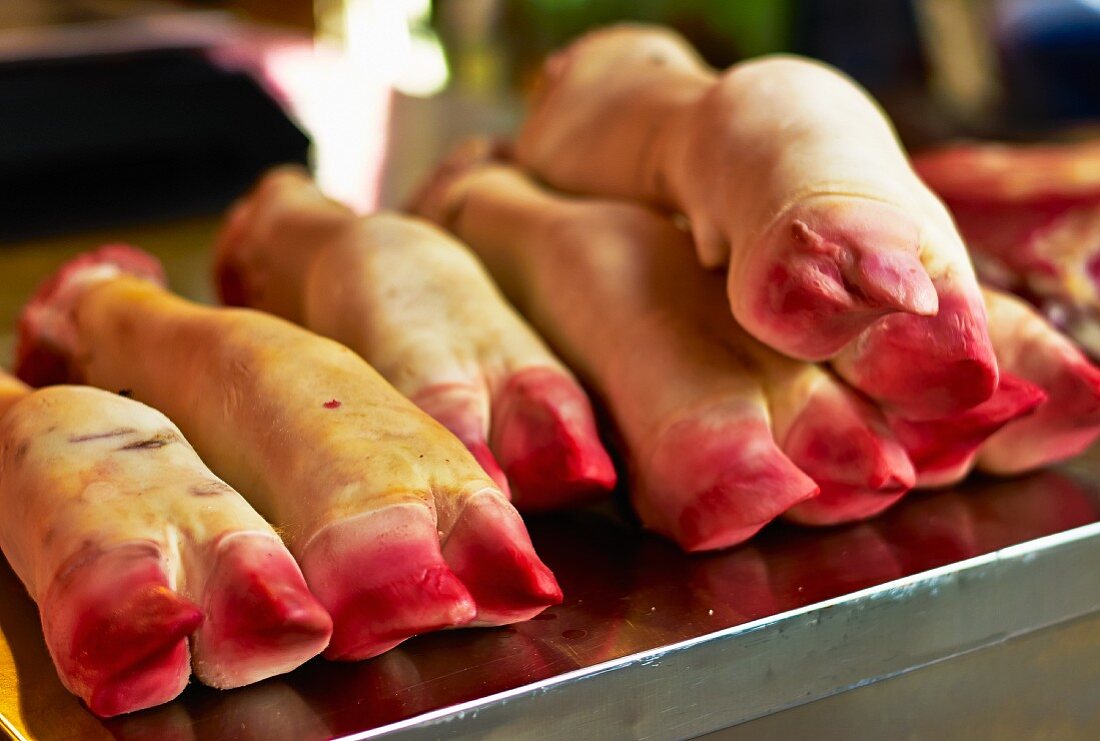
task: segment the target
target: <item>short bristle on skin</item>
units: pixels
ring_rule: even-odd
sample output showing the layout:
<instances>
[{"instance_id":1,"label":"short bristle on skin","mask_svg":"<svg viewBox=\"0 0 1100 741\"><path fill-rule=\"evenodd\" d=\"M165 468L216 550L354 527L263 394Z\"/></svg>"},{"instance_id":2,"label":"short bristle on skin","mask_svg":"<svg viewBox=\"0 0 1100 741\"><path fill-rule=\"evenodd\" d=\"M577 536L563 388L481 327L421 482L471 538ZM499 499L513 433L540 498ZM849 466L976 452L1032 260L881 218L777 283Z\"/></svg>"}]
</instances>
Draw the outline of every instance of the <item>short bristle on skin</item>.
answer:
<instances>
[{"instance_id":1,"label":"short bristle on skin","mask_svg":"<svg viewBox=\"0 0 1100 741\"><path fill-rule=\"evenodd\" d=\"M327 658L353 661L377 656L416 634L468 624L477 615L473 597L442 557L436 522L425 505L392 505L329 525L310 540L299 557L309 587L332 616L334 627L331 640L324 654Z\"/></svg>"},{"instance_id":2,"label":"short bristle on skin","mask_svg":"<svg viewBox=\"0 0 1100 741\"><path fill-rule=\"evenodd\" d=\"M905 447L917 471L917 485L923 488L950 485L958 482L967 475L980 448L987 439L1007 424L1031 413L1043 404L1047 397L1041 387L1002 370L998 387L990 399L960 414L945 419L920 422L891 416L890 423L895 434Z\"/></svg>"},{"instance_id":3,"label":"short bristle on skin","mask_svg":"<svg viewBox=\"0 0 1100 741\"><path fill-rule=\"evenodd\" d=\"M819 487L780 451L766 422L752 415L735 414L728 420L722 420L721 410L713 410L710 416L700 416L676 423L662 435L651 458L649 479L638 483L634 496L635 507L646 526L670 537L688 551L715 550L735 545L749 539L771 521L794 506L817 495Z\"/></svg>"},{"instance_id":4,"label":"short bristle on skin","mask_svg":"<svg viewBox=\"0 0 1100 741\"><path fill-rule=\"evenodd\" d=\"M239 534L219 541L215 563L204 589L204 609L206 621L195 642L196 675L206 684L221 688L237 687L289 671L318 653L327 645L332 629L332 620L308 589L300 570L281 543L266 535Z\"/></svg>"},{"instance_id":5,"label":"short bristle on skin","mask_svg":"<svg viewBox=\"0 0 1100 741\"><path fill-rule=\"evenodd\" d=\"M986 312L980 296L971 297L961 290L939 281L937 285L940 304L938 315L930 317L897 314L883 318L834 360L833 366L847 382L870 397L889 413L911 420L935 420L961 413L989 399L997 388L998 367L987 328Z\"/></svg>"},{"instance_id":6,"label":"short bristle on skin","mask_svg":"<svg viewBox=\"0 0 1100 741\"><path fill-rule=\"evenodd\" d=\"M86 701L90 710L102 718L151 707L171 700L184 689L191 671L187 638L204 621L200 608L171 591L161 555L152 544L132 543L89 554L76 554L76 562L56 581L40 603L46 641L65 686Z\"/></svg>"},{"instance_id":7,"label":"short bristle on skin","mask_svg":"<svg viewBox=\"0 0 1100 741\"><path fill-rule=\"evenodd\" d=\"M512 375L494 398L494 417L492 431L492 447L514 487L516 506L527 511L544 510L579 504L604 496L614 488L617 478L614 466L599 438L587 397L578 384L561 372L551 368L530 368Z\"/></svg>"},{"instance_id":8,"label":"short bristle on skin","mask_svg":"<svg viewBox=\"0 0 1100 741\"><path fill-rule=\"evenodd\" d=\"M162 266L156 258L141 250L123 244L109 244L71 259L38 287L22 311L19 319L14 368L17 376L32 386L41 386L82 380L72 366L64 349L58 346L56 337L50 337L51 323L58 320L57 315L68 311L68 307L54 305L64 294L75 286L92 270L103 267L113 267L125 273L166 286L166 277Z\"/></svg>"},{"instance_id":9,"label":"short bristle on skin","mask_svg":"<svg viewBox=\"0 0 1100 741\"><path fill-rule=\"evenodd\" d=\"M831 525L875 516L901 499L916 482L916 473L903 447L886 426L885 420L870 404L838 385L819 384L782 442L782 447L789 457L820 486L820 494L786 512L784 518L806 525Z\"/></svg>"}]
</instances>

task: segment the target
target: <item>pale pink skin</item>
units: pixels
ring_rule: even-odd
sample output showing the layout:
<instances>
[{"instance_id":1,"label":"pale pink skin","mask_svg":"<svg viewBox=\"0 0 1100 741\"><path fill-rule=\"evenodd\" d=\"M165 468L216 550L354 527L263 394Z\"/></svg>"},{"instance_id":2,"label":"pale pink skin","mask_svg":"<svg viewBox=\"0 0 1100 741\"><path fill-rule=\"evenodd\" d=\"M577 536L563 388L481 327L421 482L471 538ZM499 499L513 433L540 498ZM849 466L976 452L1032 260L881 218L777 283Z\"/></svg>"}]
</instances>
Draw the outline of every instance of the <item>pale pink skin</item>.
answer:
<instances>
[{"instance_id":1,"label":"pale pink skin","mask_svg":"<svg viewBox=\"0 0 1100 741\"><path fill-rule=\"evenodd\" d=\"M885 117L859 87L823 65L786 56L749 60L719 75L705 66L682 39L669 31L641 26L619 26L590 33L551 59L546 65L543 85L517 141L516 158L542 180L565 191L639 199L682 212L690 222L699 259L707 267L727 266L729 303L738 322L761 341L789 355L813 361L836 357L838 370L848 383L909 418L934 418L956 413L991 396L998 378L973 269L947 211L914 175ZM883 359L892 345L905 348L897 358ZM905 343L920 337L921 353Z\"/></svg>"},{"instance_id":2,"label":"pale pink skin","mask_svg":"<svg viewBox=\"0 0 1100 741\"><path fill-rule=\"evenodd\" d=\"M759 435L764 425L789 459L820 486L821 494L793 508L787 516L806 524L831 524L873 516L898 500L914 484L914 469L878 411L820 367L782 357L744 333L725 311L725 292L720 276L709 274L689 259L690 237L648 208L598 201L576 202L539 190L515 170L491 159L500 154L483 142L470 142L445 162L417 198L417 209L450 225L475 246L505 286L560 348L585 347L569 358L580 368L621 351L597 338L586 340L595 329L582 324L585 316L613 316L629 329L613 331L617 343L627 330L636 336L634 353L654 352L674 342L683 348L664 377L650 382L663 388L674 378L698 378L700 396L722 382L701 368L724 366L729 378L745 379L745 393L763 394L766 411L747 427ZM537 301L515 275L542 286L529 276L560 270L559 285L581 282L573 298L555 292L548 280ZM608 396L615 395L627 372L616 366L591 379ZM692 465L671 462L670 478L684 477ZM572 221L578 225L564 237L562 224ZM650 404L622 399L623 406ZM649 320L652 314L668 318L661 323ZM754 469L748 460L739 463L747 472ZM751 396L747 407L760 403L759 396ZM685 494L698 495L680 482ZM676 332L692 341L667 336ZM630 320L627 310L636 312L637 320ZM647 357L637 364L655 362Z\"/></svg>"},{"instance_id":3,"label":"pale pink skin","mask_svg":"<svg viewBox=\"0 0 1100 741\"><path fill-rule=\"evenodd\" d=\"M506 494L511 482L517 507L536 511L572 505L608 494L617 480L614 468L600 441L589 401L577 381L505 301L468 249L445 233L412 217L383 213L362 217L324 196L303 171L281 167L268 173L234 208L219 239L215 271L223 302L269 311L336 340L358 352L403 393L457 436Z\"/></svg>"},{"instance_id":4,"label":"pale pink skin","mask_svg":"<svg viewBox=\"0 0 1100 741\"><path fill-rule=\"evenodd\" d=\"M135 401L93 389L61 386L32 392L24 387L19 398L0 392L0 444L5 474L0 482L0 546L40 608L46 641L64 684L101 717L130 712L171 700L186 686L193 665L197 679L216 687L237 687L294 669L327 645L333 621L309 591L296 563L268 524L231 488L213 476L165 417Z\"/></svg>"},{"instance_id":5,"label":"pale pink skin","mask_svg":"<svg viewBox=\"0 0 1100 741\"><path fill-rule=\"evenodd\" d=\"M371 657L414 635L443 627L500 624L527 619L562 599L557 583L535 553L520 517L459 441L387 384L352 351L276 318L252 311L201 307L173 296L151 282L125 274L153 259L131 248L117 247L78 258L30 302L21 321L20 371L42 383L59 370L99 386L128 390L176 419L199 453L225 481L236 482L255 507L279 527L309 586L335 619L327 657L349 660ZM231 602L212 608L230 618L241 610ZM247 569L249 558L229 558ZM265 604L266 594L258 592L255 605ZM112 267L114 275L91 270Z\"/></svg>"},{"instance_id":6,"label":"pale pink skin","mask_svg":"<svg viewBox=\"0 0 1100 741\"><path fill-rule=\"evenodd\" d=\"M1035 310L1018 298L988 288L983 290L990 315L990 330L999 361L1004 369L1040 387L1048 398L1031 415L1007 425L984 444L978 458L978 467L985 471L998 474L1014 474L1035 469L1073 456L1083 451L1100 436L1100 369L1089 360L1073 342L1055 329Z\"/></svg>"}]
</instances>

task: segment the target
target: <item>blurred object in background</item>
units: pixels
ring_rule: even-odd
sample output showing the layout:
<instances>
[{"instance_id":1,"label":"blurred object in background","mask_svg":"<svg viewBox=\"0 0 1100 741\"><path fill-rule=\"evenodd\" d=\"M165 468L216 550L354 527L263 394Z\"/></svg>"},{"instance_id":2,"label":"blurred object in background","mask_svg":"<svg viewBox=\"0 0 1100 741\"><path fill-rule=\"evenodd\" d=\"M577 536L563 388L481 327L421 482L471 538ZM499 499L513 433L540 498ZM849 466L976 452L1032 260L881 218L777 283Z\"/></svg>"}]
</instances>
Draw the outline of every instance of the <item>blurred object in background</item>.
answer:
<instances>
[{"instance_id":1,"label":"blurred object in background","mask_svg":"<svg viewBox=\"0 0 1100 741\"><path fill-rule=\"evenodd\" d=\"M709 63L722 68L744 57L788 49L792 0L585 0L436 0L435 23L454 67L456 84L482 93L505 86L528 87L546 55L594 27L623 22L659 23L673 28L685 35Z\"/></svg>"},{"instance_id":2,"label":"blurred object in background","mask_svg":"<svg viewBox=\"0 0 1100 741\"><path fill-rule=\"evenodd\" d=\"M0 32L0 128L0 240L201 213L221 208L272 162L305 160L308 140L249 75L213 64L202 52L234 37L233 19L218 13L186 13L162 4L84 2L4 5L3 28Z\"/></svg>"},{"instance_id":3,"label":"blurred object in background","mask_svg":"<svg viewBox=\"0 0 1100 741\"><path fill-rule=\"evenodd\" d=\"M1100 140L1075 144L1049 145L965 144L934 149L913 158L917 172L948 205L967 244L979 274L985 282L1015 292L1029 299L1051 322L1072 336L1095 357L1100 357Z\"/></svg>"},{"instance_id":4,"label":"blurred object in background","mask_svg":"<svg viewBox=\"0 0 1100 741\"><path fill-rule=\"evenodd\" d=\"M1063 127L1097 123L1100 111L1100 0L915 0L925 45L932 66L931 86L941 104L970 132L1007 138L1031 138L1056 132Z\"/></svg>"},{"instance_id":5,"label":"blurred object in background","mask_svg":"<svg viewBox=\"0 0 1100 741\"><path fill-rule=\"evenodd\" d=\"M998 5L997 29L1003 73L1009 95L1006 103L1009 114L1024 126L1045 128L1051 124L1065 124L1097 119L1100 115L1100 2L1096 0L1002 0Z\"/></svg>"}]
</instances>

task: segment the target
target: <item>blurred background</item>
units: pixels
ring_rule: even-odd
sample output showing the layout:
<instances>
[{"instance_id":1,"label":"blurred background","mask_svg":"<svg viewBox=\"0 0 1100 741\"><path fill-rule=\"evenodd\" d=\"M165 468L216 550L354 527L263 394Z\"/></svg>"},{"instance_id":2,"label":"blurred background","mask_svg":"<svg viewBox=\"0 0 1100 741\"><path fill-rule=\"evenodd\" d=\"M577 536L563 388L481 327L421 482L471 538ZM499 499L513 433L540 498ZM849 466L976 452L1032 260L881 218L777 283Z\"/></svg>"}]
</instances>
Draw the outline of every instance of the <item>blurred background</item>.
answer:
<instances>
[{"instance_id":1,"label":"blurred background","mask_svg":"<svg viewBox=\"0 0 1100 741\"><path fill-rule=\"evenodd\" d=\"M399 204L433 161L455 141L472 132L510 133L545 54L594 26L629 19L665 23L684 33L716 67L750 56L787 50L823 59L846 71L878 96L910 148L963 136L1015 140L1073 138L1089 132L1100 118L1100 0L509 0L3 0L0 17L0 243L218 212L272 162L295 161L312 164L325 190L361 209Z\"/></svg>"}]
</instances>

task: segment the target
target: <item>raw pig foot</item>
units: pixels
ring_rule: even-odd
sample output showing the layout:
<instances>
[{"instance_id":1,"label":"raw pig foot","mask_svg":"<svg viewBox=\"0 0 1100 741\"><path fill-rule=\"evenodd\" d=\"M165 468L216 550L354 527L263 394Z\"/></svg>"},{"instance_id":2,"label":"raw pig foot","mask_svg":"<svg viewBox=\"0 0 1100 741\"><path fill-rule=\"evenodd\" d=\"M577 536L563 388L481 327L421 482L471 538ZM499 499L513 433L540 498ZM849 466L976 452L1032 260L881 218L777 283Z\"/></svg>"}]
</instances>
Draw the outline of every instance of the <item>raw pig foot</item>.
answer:
<instances>
[{"instance_id":1,"label":"raw pig foot","mask_svg":"<svg viewBox=\"0 0 1100 741\"><path fill-rule=\"evenodd\" d=\"M577 382L506 302L467 247L434 227L412 217L383 212L360 218L322 193L304 172L282 168L270 171L232 211L219 241L216 275L224 301L270 312L345 344L369 362L400 391L456 435L498 485L522 509L539 510L568 506L605 495L615 485L615 471L600 441L588 399Z\"/></svg>"}]
</instances>

